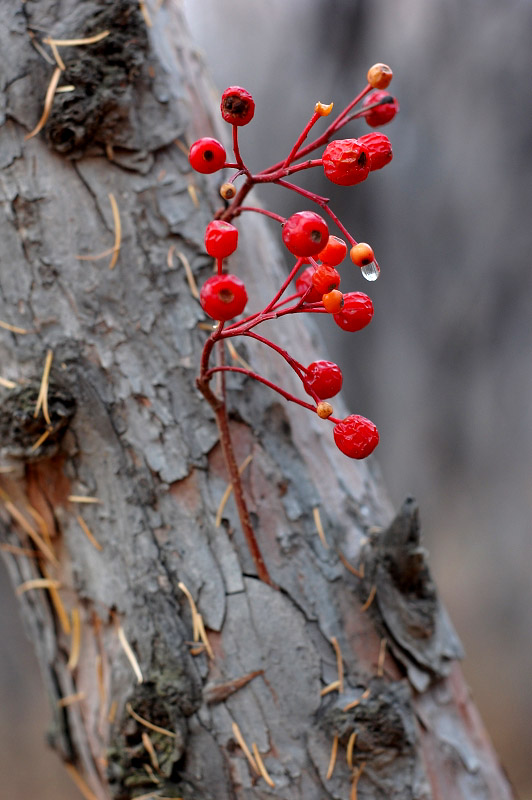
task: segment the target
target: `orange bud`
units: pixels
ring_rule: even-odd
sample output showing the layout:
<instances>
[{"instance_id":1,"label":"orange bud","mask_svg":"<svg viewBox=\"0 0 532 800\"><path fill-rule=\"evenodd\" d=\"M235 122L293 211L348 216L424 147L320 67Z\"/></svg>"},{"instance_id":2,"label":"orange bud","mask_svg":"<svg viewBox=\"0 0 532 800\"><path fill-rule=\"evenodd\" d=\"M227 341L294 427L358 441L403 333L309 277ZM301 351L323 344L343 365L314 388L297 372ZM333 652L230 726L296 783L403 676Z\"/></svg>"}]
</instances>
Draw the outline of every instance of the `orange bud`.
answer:
<instances>
[{"instance_id":1,"label":"orange bud","mask_svg":"<svg viewBox=\"0 0 532 800\"><path fill-rule=\"evenodd\" d=\"M320 401L317 406L316 411L318 415L321 419L326 419L331 416L333 412L333 408L331 404L325 401Z\"/></svg>"},{"instance_id":2,"label":"orange bud","mask_svg":"<svg viewBox=\"0 0 532 800\"><path fill-rule=\"evenodd\" d=\"M350 253L350 258L355 265L361 267L365 266L371 263L375 258L374 252L370 245L366 243L358 243L351 248Z\"/></svg>"},{"instance_id":3,"label":"orange bud","mask_svg":"<svg viewBox=\"0 0 532 800\"><path fill-rule=\"evenodd\" d=\"M393 73L391 69L388 65L381 63L377 63L370 68L367 74L368 83L374 88L379 89L385 89L390 83L393 77Z\"/></svg>"},{"instance_id":4,"label":"orange bud","mask_svg":"<svg viewBox=\"0 0 532 800\"><path fill-rule=\"evenodd\" d=\"M323 305L327 312L334 314L339 312L342 308L344 303L342 291L335 289L322 296L322 301Z\"/></svg>"},{"instance_id":5,"label":"orange bud","mask_svg":"<svg viewBox=\"0 0 532 800\"><path fill-rule=\"evenodd\" d=\"M224 200L228 200L232 199L236 194L236 189L234 185L229 182L225 182L220 188L220 194Z\"/></svg>"},{"instance_id":6,"label":"orange bud","mask_svg":"<svg viewBox=\"0 0 532 800\"><path fill-rule=\"evenodd\" d=\"M334 103L326 104L320 102L315 103L314 111L320 116L328 116L331 112L333 108Z\"/></svg>"}]
</instances>

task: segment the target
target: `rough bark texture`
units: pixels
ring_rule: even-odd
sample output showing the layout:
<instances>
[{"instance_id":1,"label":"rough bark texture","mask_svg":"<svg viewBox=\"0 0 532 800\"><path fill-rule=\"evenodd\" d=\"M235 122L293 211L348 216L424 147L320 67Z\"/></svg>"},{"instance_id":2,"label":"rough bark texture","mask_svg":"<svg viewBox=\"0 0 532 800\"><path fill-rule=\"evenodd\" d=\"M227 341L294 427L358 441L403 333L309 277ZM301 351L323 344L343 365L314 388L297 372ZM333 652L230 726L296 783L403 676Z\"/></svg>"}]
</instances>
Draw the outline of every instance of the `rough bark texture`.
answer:
<instances>
[{"instance_id":1,"label":"rough bark texture","mask_svg":"<svg viewBox=\"0 0 532 800\"><path fill-rule=\"evenodd\" d=\"M30 333L0 332L0 376L18 385L2 389L0 534L4 543L31 546L24 529L14 522L13 507L52 545L57 561L5 554L14 585L43 575L60 581L59 595L69 612L79 608L82 623L81 654L74 671L67 666L71 645L47 592L33 589L20 597L24 619L39 656L55 717L51 740L63 760L73 765L98 799L124 800L146 793L198 799L272 796L291 798L347 798L352 782L344 751L353 730L357 732L352 764L365 767L358 785L358 798L504 800L511 795L455 663L461 648L440 604L420 547L416 506L409 500L394 525L374 461L354 465L335 450L329 424L281 402L266 389L235 377L227 394L238 462L253 454L243 480L257 536L276 589L257 580L231 501L219 529L213 522L227 479L212 414L193 384L205 332L197 327L204 315L191 295L176 251L185 253L199 282L211 274L212 263L203 250L203 230L217 204L213 182L191 174L182 145L213 126L205 102L210 90L199 59L188 43L178 7L163 4L147 31L136 2L27 2L20 6L2 0L0 142L1 239L0 318ZM282 274L267 225L247 217L234 267L247 283L251 307L273 294ZM58 96L44 133L24 142L38 118L53 69L31 45L30 31L59 38L89 36L107 28L111 35L86 49L62 49L66 67L61 83L76 85L76 91ZM273 336L304 362L314 358L320 344L311 328L296 321L277 322ZM48 405L54 433L36 451L31 449L45 427L32 416L47 350L54 350ZM117 198L122 225L122 244L116 269L109 271L106 260L82 261L75 255L98 253L114 243L109 192ZM178 583L188 586L204 619L214 657L194 653L190 607ZM275 789L253 773L234 737L233 721L262 754ZM156 768L129 709L176 735L148 731L158 759L157 785L146 767ZM275 380L284 368L261 349L245 345L241 351L257 371ZM320 690L338 676L333 636L344 654L345 690L320 697ZM265 671L221 702L213 687L259 670ZM136 656L144 680L139 683L118 636L121 627ZM331 780L326 778L333 737L339 736L338 762ZM329 548L320 543L312 516L319 508ZM97 495L100 505L74 505L69 495ZM81 530L79 513L103 548L97 550ZM389 642L381 676L376 675L382 637ZM82 691L83 700L61 709L58 699ZM363 581L344 564L366 566ZM375 598L367 613L361 607L375 585ZM362 701L347 712L342 709L360 696Z\"/></svg>"}]
</instances>

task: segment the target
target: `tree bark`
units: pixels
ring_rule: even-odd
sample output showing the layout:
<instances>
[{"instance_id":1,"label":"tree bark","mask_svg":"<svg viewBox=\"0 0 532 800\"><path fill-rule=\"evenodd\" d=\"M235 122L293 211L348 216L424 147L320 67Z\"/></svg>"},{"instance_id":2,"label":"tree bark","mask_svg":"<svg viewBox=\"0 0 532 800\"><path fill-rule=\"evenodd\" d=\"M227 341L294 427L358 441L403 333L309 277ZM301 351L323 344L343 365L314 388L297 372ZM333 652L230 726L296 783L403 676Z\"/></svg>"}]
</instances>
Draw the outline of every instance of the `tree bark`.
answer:
<instances>
[{"instance_id":1,"label":"tree bark","mask_svg":"<svg viewBox=\"0 0 532 800\"><path fill-rule=\"evenodd\" d=\"M186 155L188 143L212 130L210 86L200 59L188 40L179 6L162 3L148 28L136 2L26 0L21 6L2 0L1 238L0 319L16 329L0 331L1 533L8 568L15 587L35 578L59 583L21 593L21 611L39 657L53 713L52 743L87 797L118 800L146 795L200 799L269 796L291 798L362 798L504 800L512 796L456 664L461 648L440 604L421 549L415 503L407 501L395 522L374 461L351 463L334 448L329 425L238 375L227 382L231 433L239 463L253 456L242 479L254 529L274 587L258 580L231 499L217 528L214 519L228 480L212 412L195 387L206 320L186 281L185 261L200 283L211 274L212 263L203 250L203 232L218 204L215 181L191 174ZM247 284L251 309L275 294L283 273L270 228L260 219L246 218L232 266ZM43 133L25 140L38 119L54 69L34 46L47 34L55 39L89 37L107 30L109 36L88 46L60 48L65 66L58 83L76 88L56 95ZM321 344L313 327L290 318L278 321L271 335L304 363L319 356ZM256 371L297 393L283 367L255 343L239 348ZM236 737L234 722L250 748L255 743L275 788L253 770ZM47 400L50 425L34 410L48 352L52 360ZM116 225L110 193L116 202L121 224L120 249L103 258L79 259L114 247ZM197 619L183 586L191 593L206 628L209 649L197 642ZM327 778L332 744L338 742L337 766ZM324 529L324 542L316 532L316 507ZM80 652L76 658L76 620L80 619ZM71 497L97 497L98 503L82 504ZM319 693L336 680L344 684L323 695Z\"/></svg>"}]
</instances>

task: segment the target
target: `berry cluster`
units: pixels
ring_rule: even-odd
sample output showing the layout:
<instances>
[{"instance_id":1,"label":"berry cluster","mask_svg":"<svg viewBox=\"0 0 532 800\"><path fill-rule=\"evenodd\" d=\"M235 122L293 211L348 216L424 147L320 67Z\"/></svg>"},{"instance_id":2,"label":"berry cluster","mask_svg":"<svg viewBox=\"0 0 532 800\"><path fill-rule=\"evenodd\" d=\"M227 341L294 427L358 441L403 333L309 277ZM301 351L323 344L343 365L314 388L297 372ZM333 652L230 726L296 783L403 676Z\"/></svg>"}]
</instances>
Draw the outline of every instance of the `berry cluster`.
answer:
<instances>
[{"instance_id":1,"label":"berry cluster","mask_svg":"<svg viewBox=\"0 0 532 800\"><path fill-rule=\"evenodd\" d=\"M363 119L373 128L391 121L399 109L398 101L385 91L393 75L388 65L376 64L368 71L366 87L333 120L322 134L308 143L304 143L315 124L331 113L333 105L316 104L312 115L286 158L256 174L251 172L241 157L238 140L239 128L250 123L254 116L255 106L251 93L235 85L224 91L221 101L221 116L232 126L234 161L228 161L225 147L216 139L204 136L190 147L189 163L197 172L211 174L223 169L234 169L234 174L221 186L220 193L226 203L206 229L205 244L206 252L216 260L216 273L202 285L199 300L205 312L218 323L205 344L198 386L216 411L224 403L208 386L215 373L236 372L243 373L265 384L289 400L311 410L334 423L334 440L339 449L350 458L366 458L379 443L377 427L362 416L350 415L343 419L335 418L329 399L338 394L342 385L341 369L331 361L319 360L304 366L273 342L257 333L255 329L264 321L295 313L322 313L331 315L335 323L345 331L359 331L370 323L374 311L371 299L364 292L340 292L341 275L337 269L347 256L369 282L376 280L381 272L372 247L366 243L357 242L330 208L328 199L300 187L288 179L300 170L322 167L326 178L336 185L352 186L365 180L371 172L382 168L392 160L392 150L388 136L379 132L371 132L356 138L334 139L339 130L354 119ZM224 270L224 262L238 247L238 230L232 222L243 213L251 211L265 214L281 224L283 244L296 259L295 264L276 294L263 309L230 323L243 313L248 299L245 285L239 277ZM223 356L223 342L238 336L252 338L275 350L295 372L313 403L306 402L247 368L227 365ZM293 191L316 205L327 218L312 210L301 210L286 219L272 212L243 204L253 185L271 183ZM220 357L216 366L210 366L210 358L217 344ZM332 222L346 239L328 233ZM309 154L324 146L321 158L309 158ZM295 280L295 292L286 292Z\"/></svg>"}]
</instances>

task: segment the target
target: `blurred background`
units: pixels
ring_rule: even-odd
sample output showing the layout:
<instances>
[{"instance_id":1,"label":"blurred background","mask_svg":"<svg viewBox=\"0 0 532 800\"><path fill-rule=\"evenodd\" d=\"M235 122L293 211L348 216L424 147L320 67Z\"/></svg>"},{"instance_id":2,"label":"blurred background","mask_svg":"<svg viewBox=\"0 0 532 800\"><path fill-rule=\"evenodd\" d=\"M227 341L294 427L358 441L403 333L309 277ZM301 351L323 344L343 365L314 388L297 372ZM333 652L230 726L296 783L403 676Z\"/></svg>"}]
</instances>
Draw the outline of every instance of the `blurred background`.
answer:
<instances>
[{"instance_id":1,"label":"blurred background","mask_svg":"<svg viewBox=\"0 0 532 800\"><path fill-rule=\"evenodd\" d=\"M185 0L188 22L220 91L232 83L246 86L257 103L255 119L240 137L243 156L256 169L276 161L290 148L318 99L341 108L363 87L368 67L379 60L389 64L396 74L389 90L400 99L401 113L382 130L393 140L394 162L352 190L331 186L316 170L309 176L314 190L332 198L331 206L357 239L372 243L382 270L380 281L368 285L354 269L341 288L368 292L375 304L373 325L352 337L330 324L322 326L329 357L340 364L346 377L345 399L351 411L373 418L382 433L377 456L395 507L410 493L419 500L425 540L439 589L466 649L465 673L501 759L521 799L532 800L530 741L532 653L532 274L532 95L530 91L532 18L532 0L393 0ZM15 604L3 578L0 612L5 623L0 661L0 771L6 796L18 800L37 792L40 800L57 800L77 795L42 741L47 711L30 646L21 639ZM270 187L260 195L263 202L286 216L303 207L295 194ZM31 740L35 776L12 768L15 754ZM363 121L356 121L340 135L356 137L371 130ZM311 186L305 173L297 183ZM22 677L29 682L16 692Z\"/></svg>"}]
</instances>

